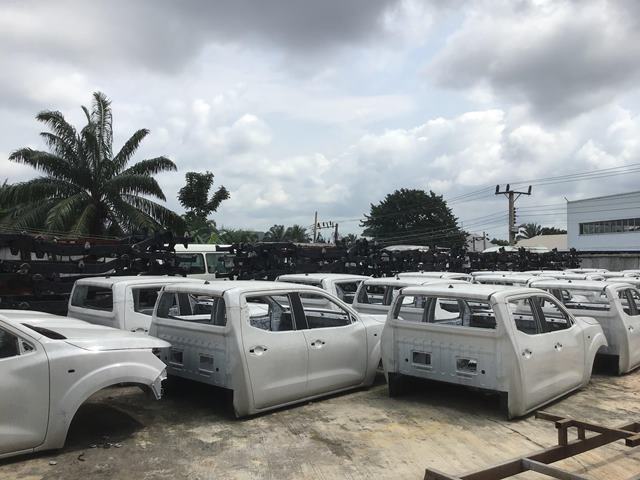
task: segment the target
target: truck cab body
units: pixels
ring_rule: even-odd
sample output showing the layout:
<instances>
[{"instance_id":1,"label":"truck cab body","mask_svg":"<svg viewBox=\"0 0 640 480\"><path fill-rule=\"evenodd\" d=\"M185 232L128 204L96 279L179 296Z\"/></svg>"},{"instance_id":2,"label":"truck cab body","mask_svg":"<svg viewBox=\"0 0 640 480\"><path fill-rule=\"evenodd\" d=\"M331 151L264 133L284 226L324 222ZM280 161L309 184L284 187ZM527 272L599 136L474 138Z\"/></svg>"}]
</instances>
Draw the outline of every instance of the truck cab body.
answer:
<instances>
[{"instance_id":1,"label":"truck cab body","mask_svg":"<svg viewBox=\"0 0 640 480\"><path fill-rule=\"evenodd\" d=\"M187 277L192 278L206 280L212 280L229 278L229 275L233 268L233 263L234 255L228 251L230 245L204 244L190 244L185 247L184 245L175 245L175 251L178 262L177 266L183 268L187 273Z\"/></svg>"},{"instance_id":2,"label":"truck cab body","mask_svg":"<svg viewBox=\"0 0 640 480\"><path fill-rule=\"evenodd\" d=\"M588 316L596 319L601 324L608 341L608 347L602 350L600 354L616 357L618 373L622 374L630 371L640 366L640 293L631 283L620 283L609 281L583 281L542 280L532 283L533 287L542 289L551 293L563 303L567 309L575 315Z\"/></svg>"},{"instance_id":3,"label":"truck cab body","mask_svg":"<svg viewBox=\"0 0 640 480\"><path fill-rule=\"evenodd\" d=\"M232 390L234 411L238 417L246 416L349 389L368 386L373 382L380 359L380 339L383 323L365 315L360 315L348 305L324 290L311 286L281 282L245 281L225 281L205 285L173 284L165 287L156 305L150 333L171 343L171 348L161 353L169 374Z\"/></svg>"},{"instance_id":4,"label":"truck cab body","mask_svg":"<svg viewBox=\"0 0 640 480\"><path fill-rule=\"evenodd\" d=\"M413 285L422 285L438 283L454 284L459 283L468 283L462 280L453 280L437 278L428 278L408 277L404 278L388 277L382 277L380 278L366 278L360 285L352 303L352 307L360 313L376 315L382 315L386 317L396 296L397 296L402 288Z\"/></svg>"},{"instance_id":5,"label":"truck cab body","mask_svg":"<svg viewBox=\"0 0 640 480\"><path fill-rule=\"evenodd\" d=\"M391 395L397 395L407 376L457 384L500 394L504 400L509 418L522 416L547 403L587 384L590 380L594 356L600 347L607 344L601 326L592 319L575 318L549 293L534 289L483 285L438 285L408 286L396 297L383 331L382 342L383 364Z\"/></svg>"},{"instance_id":6,"label":"truck cab body","mask_svg":"<svg viewBox=\"0 0 640 480\"><path fill-rule=\"evenodd\" d=\"M284 282L298 284L309 285L321 288L348 304L352 303L359 285L365 279L370 277L360 275L325 273L307 273L303 274L289 274L281 275L275 280L278 282Z\"/></svg>"},{"instance_id":7,"label":"truck cab body","mask_svg":"<svg viewBox=\"0 0 640 480\"><path fill-rule=\"evenodd\" d=\"M74 285L68 304L68 316L92 323L135 332L148 332L154 307L160 290L166 285L177 282L193 282L202 283L202 281L175 276L108 276L106 277L94 277L77 280Z\"/></svg>"}]
</instances>

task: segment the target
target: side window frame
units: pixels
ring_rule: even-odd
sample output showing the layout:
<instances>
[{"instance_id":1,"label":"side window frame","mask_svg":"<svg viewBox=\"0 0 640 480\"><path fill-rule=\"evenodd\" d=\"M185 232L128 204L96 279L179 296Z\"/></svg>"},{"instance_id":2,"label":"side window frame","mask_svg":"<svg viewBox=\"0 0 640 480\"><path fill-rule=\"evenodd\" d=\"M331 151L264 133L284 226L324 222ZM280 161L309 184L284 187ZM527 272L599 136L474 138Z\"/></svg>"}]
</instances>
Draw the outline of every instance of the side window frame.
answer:
<instances>
[{"instance_id":1,"label":"side window frame","mask_svg":"<svg viewBox=\"0 0 640 480\"><path fill-rule=\"evenodd\" d=\"M532 336L541 335L545 333L544 327L543 327L538 310L537 303L533 303L531 294L524 296L518 296L510 297L506 299L508 314L509 312L510 321L516 331L528 336ZM509 304L515 301L519 301L524 300L528 305L531 311L533 320L536 328L536 333L529 333L519 328L513 313L509 305Z\"/></svg>"},{"instance_id":2,"label":"side window frame","mask_svg":"<svg viewBox=\"0 0 640 480\"><path fill-rule=\"evenodd\" d=\"M552 295L547 296L541 295L530 296L530 300L533 306L534 313L538 318L538 327L541 331L540 334L553 333L570 329L573 327L574 323L571 315L560 301ZM557 308L564 316L568 326L565 328L557 330L552 330L548 328L545 314L540 301L543 300L554 304Z\"/></svg>"},{"instance_id":3,"label":"side window frame","mask_svg":"<svg viewBox=\"0 0 640 480\"><path fill-rule=\"evenodd\" d=\"M15 340L15 347L16 353L12 355L0 357L0 361L15 358L23 355L28 352L24 350L22 343L26 341L20 336L13 332L7 329L0 325L0 332L1 332L14 338ZM32 345L29 341L29 345ZM35 347L31 347L35 350Z\"/></svg>"},{"instance_id":4,"label":"side window frame","mask_svg":"<svg viewBox=\"0 0 640 480\"><path fill-rule=\"evenodd\" d=\"M293 321L297 328L298 324L303 325L305 330L314 330L328 328L344 328L352 326L358 322L358 317L354 317L353 313L342 306L329 294L324 291L311 292L305 291L296 292L295 299L299 304L299 311L303 314L304 322ZM345 325L311 328L309 324L300 295L300 293L307 293L323 297L324 300L332 304L332 307L337 307L346 314L349 319L349 323Z\"/></svg>"},{"instance_id":5,"label":"side window frame","mask_svg":"<svg viewBox=\"0 0 640 480\"><path fill-rule=\"evenodd\" d=\"M245 305L246 311L246 317L244 321L249 328L272 334L284 334L298 331L300 323L296 314L297 309L296 302L301 304L294 292L270 292L266 293L256 292L243 294L242 299ZM291 318L291 322L292 328L287 330L281 330L263 329L251 324L251 315L249 309L250 302L246 301L251 298L270 297L287 296L289 303L289 307Z\"/></svg>"}]
</instances>

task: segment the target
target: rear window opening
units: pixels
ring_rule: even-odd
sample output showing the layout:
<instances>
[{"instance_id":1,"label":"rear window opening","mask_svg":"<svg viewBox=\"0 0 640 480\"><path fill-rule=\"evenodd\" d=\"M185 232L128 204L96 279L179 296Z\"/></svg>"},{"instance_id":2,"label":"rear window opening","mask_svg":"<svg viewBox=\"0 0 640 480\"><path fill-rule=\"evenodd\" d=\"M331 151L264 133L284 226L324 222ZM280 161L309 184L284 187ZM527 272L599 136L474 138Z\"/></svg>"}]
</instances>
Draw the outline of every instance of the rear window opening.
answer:
<instances>
[{"instance_id":1,"label":"rear window opening","mask_svg":"<svg viewBox=\"0 0 640 480\"><path fill-rule=\"evenodd\" d=\"M72 300L71 304L78 307L103 311L113 311L113 293L111 287L107 287L90 285L79 285L74 288Z\"/></svg>"},{"instance_id":2,"label":"rear window opening","mask_svg":"<svg viewBox=\"0 0 640 480\"><path fill-rule=\"evenodd\" d=\"M66 337L57 332L50 330L46 328L34 326L24 323L22 325L50 339L61 340L65 340Z\"/></svg>"},{"instance_id":3,"label":"rear window opening","mask_svg":"<svg viewBox=\"0 0 640 480\"><path fill-rule=\"evenodd\" d=\"M411 296L401 295L396 304L394 314L395 319L412 322L444 325L458 327L469 327L485 329L496 329L496 324L495 314L492 307L486 302L460 298L442 298L427 296Z\"/></svg>"},{"instance_id":4,"label":"rear window opening","mask_svg":"<svg viewBox=\"0 0 640 480\"><path fill-rule=\"evenodd\" d=\"M226 314L226 306L223 298L206 294L182 292L164 292L158 301L157 314L158 317L195 323L219 326L225 326L227 321Z\"/></svg>"}]
</instances>

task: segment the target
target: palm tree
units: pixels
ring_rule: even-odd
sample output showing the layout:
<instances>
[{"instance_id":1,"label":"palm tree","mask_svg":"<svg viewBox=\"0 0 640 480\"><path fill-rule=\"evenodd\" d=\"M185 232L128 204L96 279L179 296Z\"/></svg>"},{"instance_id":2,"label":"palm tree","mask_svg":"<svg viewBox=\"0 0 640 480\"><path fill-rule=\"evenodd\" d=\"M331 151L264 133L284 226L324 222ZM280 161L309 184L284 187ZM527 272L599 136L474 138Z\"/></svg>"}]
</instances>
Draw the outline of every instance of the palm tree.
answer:
<instances>
[{"instance_id":1,"label":"palm tree","mask_svg":"<svg viewBox=\"0 0 640 480\"><path fill-rule=\"evenodd\" d=\"M532 238L536 236L541 235L542 231L542 227L538 224L534 223L527 223L519 225L519 233L515 236L518 238L525 239Z\"/></svg>"},{"instance_id":2,"label":"palm tree","mask_svg":"<svg viewBox=\"0 0 640 480\"><path fill-rule=\"evenodd\" d=\"M265 233L263 241L268 242L281 242L286 240L285 236L286 232L284 225L274 225Z\"/></svg>"},{"instance_id":3,"label":"palm tree","mask_svg":"<svg viewBox=\"0 0 640 480\"><path fill-rule=\"evenodd\" d=\"M292 226L287 228L284 237L288 241L300 243L306 243L310 241L310 236L308 233L306 228L296 224Z\"/></svg>"},{"instance_id":4,"label":"palm tree","mask_svg":"<svg viewBox=\"0 0 640 480\"><path fill-rule=\"evenodd\" d=\"M149 131L141 128L131 136L117 153L113 155L112 113L110 100L101 92L94 92L91 110L82 106L87 122L79 133L58 111L43 111L35 117L51 130L40 134L48 146L49 152L23 148L15 151L10 155L9 160L31 166L44 174L37 178L4 187L0 191L0 203L4 208L0 220L0 224L18 229L32 229L90 235L121 235L141 229L158 230L164 227L179 227L182 221L178 215L148 197L165 200L165 196L153 176L159 172L176 170L175 163L163 156L145 160L129 165L134 154Z\"/></svg>"}]
</instances>

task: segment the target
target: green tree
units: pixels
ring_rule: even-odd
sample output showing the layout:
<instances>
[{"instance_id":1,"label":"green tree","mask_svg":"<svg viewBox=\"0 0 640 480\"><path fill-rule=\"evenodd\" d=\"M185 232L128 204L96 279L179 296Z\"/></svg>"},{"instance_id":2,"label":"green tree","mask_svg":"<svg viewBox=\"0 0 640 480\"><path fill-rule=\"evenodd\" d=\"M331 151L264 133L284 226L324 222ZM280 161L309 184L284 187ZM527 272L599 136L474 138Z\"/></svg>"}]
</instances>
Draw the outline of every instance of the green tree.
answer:
<instances>
[{"instance_id":1,"label":"green tree","mask_svg":"<svg viewBox=\"0 0 640 480\"><path fill-rule=\"evenodd\" d=\"M549 235L566 234L567 230L554 227L543 227L542 226L540 235Z\"/></svg>"},{"instance_id":2,"label":"green tree","mask_svg":"<svg viewBox=\"0 0 640 480\"><path fill-rule=\"evenodd\" d=\"M241 229L225 228L220 228L218 235L218 241L214 242L215 243L235 244L236 243L252 243L258 241L258 236L257 232L248 230Z\"/></svg>"},{"instance_id":3,"label":"green tree","mask_svg":"<svg viewBox=\"0 0 640 480\"><path fill-rule=\"evenodd\" d=\"M121 235L144 229L159 230L165 227L179 228L182 222L178 215L148 197L165 201L165 196L153 175L160 172L176 170L175 163L163 156L140 161L130 166L133 155L150 130L140 129L129 138L117 153L113 153L112 112L110 100L101 92L94 92L91 108L82 107L87 124L78 132L59 111L42 111L35 118L47 126L49 131L40 133L50 151L22 148L13 152L9 157L10 161L31 166L43 174L38 178L6 186L0 190L0 204L3 208L0 224L18 229L32 229L79 234L97 234Z\"/></svg>"},{"instance_id":4,"label":"green tree","mask_svg":"<svg viewBox=\"0 0 640 480\"><path fill-rule=\"evenodd\" d=\"M370 212L360 224L364 227L363 236L371 237L387 244L400 244L407 243L448 247L464 245L466 240L465 235L458 225L457 219L452 213L442 196L416 189L401 189L387 195L378 205L371 204Z\"/></svg>"},{"instance_id":5,"label":"green tree","mask_svg":"<svg viewBox=\"0 0 640 480\"><path fill-rule=\"evenodd\" d=\"M509 244L509 242L510 241L501 239L494 238L489 242L492 244L499 246L508 246Z\"/></svg>"},{"instance_id":6,"label":"green tree","mask_svg":"<svg viewBox=\"0 0 640 480\"><path fill-rule=\"evenodd\" d=\"M358 237L356 234L350 233L343 236L342 239L345 243L347 245L349 245L354 243L357 241Z\"/></svg>"},{"instance_id":7,"label":"green tree","mask_svg":"<svg viewBox=\"0 0 640 480\"><path fill-rule=\"evenodd\" d=\"M286 235L285 237L286 231L284 225L279 225L275 224L265 234L263 240L266 242L279 242L286 241Z\"/></svg>"},{"instance_id":8,"label":"green tree","mask_svg":"<svg viewBox=\"0 0 640 480\"><path fill-rule=\"evenodd\" d=\"M519 232L516 236L517 239L528 239L542 234L542 228L539 224L533 223L526 223L519 225Z\"/></svg>"},{"instance_id":9,"label":"green tree","mask_svg":"<svg viewBox=\"0 0 640 480\"><path fill-rule=\"evenodd\" d=\"M188 172L185 176L186 184L179 190L178 199L181 205L185 208L186 212L183 217L185 222L186 228L190 235L199 243L204 243L208 241L212 234L216 232L216 223L212 220L208 219L209 215L217 210L222 202L231 196L224 186L220 186L210 198L209 193L213 185L214 177L213 173L207 171L203 173L195 172Z\"/></svg>"},{"instance_id":10,"label":"green tree","mask_svg":"<svg viewBox=\"0 0 640 480\"><path fill-rule=\"evenodd\" d=\"M299 243L307 243L311 240L306 228L296 224L292 226L287 228L285 232L284 238L289 241Z\"/></svg>"}]
</instances>

